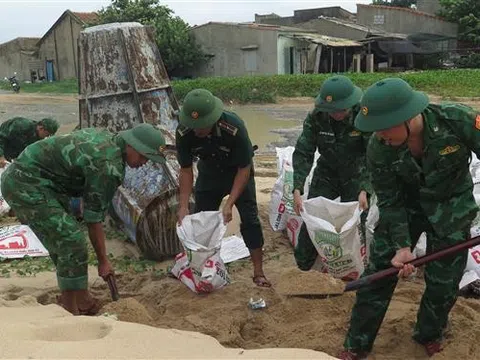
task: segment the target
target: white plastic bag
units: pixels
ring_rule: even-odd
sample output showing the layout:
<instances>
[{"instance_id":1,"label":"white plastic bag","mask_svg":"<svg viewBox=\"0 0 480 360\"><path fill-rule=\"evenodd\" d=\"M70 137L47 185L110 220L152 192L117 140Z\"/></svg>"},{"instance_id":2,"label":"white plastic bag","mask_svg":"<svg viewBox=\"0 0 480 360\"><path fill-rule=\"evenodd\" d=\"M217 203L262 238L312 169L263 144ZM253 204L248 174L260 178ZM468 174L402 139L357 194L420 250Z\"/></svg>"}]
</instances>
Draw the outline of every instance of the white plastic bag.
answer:
<instances>
[{"instance_id":1,"label":"white plastic bag","mask_svg":"<svg viewBox=\"0 0 480 360\"><path fill-rule=\"evenodd\" d=\"M7 202L5 200L1 192L1 187L0 189L0 216L2 216L8 213L10 210L11 209ZM4 172L7 168L10 163L8 161L4 168L0 168L0 185L1 183L1 177Z\"/></svg>"},{"instance_id":2,"label":"white plastic bag","mask_svg":"<svg viewBox=\"0 0 480 360\"><path fill-rule=\"evenodd\" d=\"M365 248L362 249L360 234L360 210L357 202L339 202L322 197L318 197L304 201L304 210L301 214L306 226L311 239L328 273L337 278L341 278L347 280L357 280L364 271L364 266L362 253L365 253Z\"/></svg>"},{"instance_id":3,"label":"white plastic bag","mask_svg":"<svg viewBox=\"0 0 480 360\"><path fill-rule=\"evenodd\" d=\"M221 211L206 211L186 216L183 220L181 226L177 226L177 234L186 251L176 256L175 264L171 271L174 275L195 293L208 293L220 288L230 283L230 280L225 265L220 256L220 252L222 240L227 228L223 221L223 217Z\"/></svg>"}]
</instances>

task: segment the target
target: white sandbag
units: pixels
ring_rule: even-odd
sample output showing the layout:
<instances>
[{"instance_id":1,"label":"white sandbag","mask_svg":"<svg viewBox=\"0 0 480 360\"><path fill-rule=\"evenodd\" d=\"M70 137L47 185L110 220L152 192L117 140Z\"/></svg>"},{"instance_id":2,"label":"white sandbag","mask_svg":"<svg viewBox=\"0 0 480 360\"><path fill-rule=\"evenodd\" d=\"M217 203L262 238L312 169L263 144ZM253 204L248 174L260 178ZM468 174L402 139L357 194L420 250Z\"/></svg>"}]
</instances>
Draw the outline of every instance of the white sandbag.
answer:
<instances>
[{"instance_id":1,"label":"white sandbag","mask_svg":"<svg viewBox=\"0 0 480 360\"><path fill-rule=\"evenodd\" d=\"M183 219L181 227L177 225L177 234L186 252L176 255L175 264L171 271L174 275L193 291L197 293L207 293L220 288L230 283L230 280L225 265L221 258L220 253L222 240L227 228L224 223L221 211L206 211L187 216Z\"/></svg>"},{"instance_id":2,"label":"white sandbag","mask_svg":"<svg viewBox=\"0 0 480 360\"><path fill-rule=\"evenodd\" d=\"M29 226L23 225L4 226L0 228L0 258L13 259L20 259L26 256L33 257L46 257L50 255L47 250Z\"/></svg>"},{"instance_id":3,"label":"white sandbag","mask_svg":"<svg viewBox=\"0 0 480 360\"><path fill-rule=\"evenodd\" d=\"M11 209L7 202L5 200L1 192L1 187L0 190L0 216L6 215L10 210ZM10 163L8 161L4 168L0 168L0 185L1 183L1 177L4 172L7 168Z\"/></svg>"},{"instance_id":4,"label":"white sandbag","mask_svg":"<svg viewBox=\"0 0 480 360\"><path fill-rule=\"evenodd\" d=\"M274 231L284 230L286 228L287 214L293 214L293 178L292 155L295 148L290 146L285 148L276 148L277 156L277 170L279 175L273 187L269 207L269 221L270 225Z\"/></svg>"},{"instance_id":5,"label":"white sandbag","mask_svg":"<svg viewBox=\"0 0 480 360\"><path fill-rule=\"evenodd\" d=\"M322 197L318 197L304 201L304 210L301 214L306 226L311 239L320 256L321 260L325 265L327 272L336 278L341 278L347 280L353 280L358 279L364 270L364 266L362 254L362 247L360 237L360 216L361 212L357 202L339 202Z\"/></svg>"},{"instance_id":6,"label":"white sandbag","mask_svg":"<svg viewBox=\"0 0 480 360\"><path fill-rule=\"evenodd\" d=\"M281 231L286 229L288 220L290 216L297 216L294 212L293 183L293 168L292 159L295 148L291 146L283 148L276 148L277 160L277 167L278 177L273 187L269 207L269 221L270 225L274 231ZM309 189L316 163L320 155L317 151L315 154L314 163L304 185L304 189L303 200L307 199Z\"/></svg>"}]
</instances>

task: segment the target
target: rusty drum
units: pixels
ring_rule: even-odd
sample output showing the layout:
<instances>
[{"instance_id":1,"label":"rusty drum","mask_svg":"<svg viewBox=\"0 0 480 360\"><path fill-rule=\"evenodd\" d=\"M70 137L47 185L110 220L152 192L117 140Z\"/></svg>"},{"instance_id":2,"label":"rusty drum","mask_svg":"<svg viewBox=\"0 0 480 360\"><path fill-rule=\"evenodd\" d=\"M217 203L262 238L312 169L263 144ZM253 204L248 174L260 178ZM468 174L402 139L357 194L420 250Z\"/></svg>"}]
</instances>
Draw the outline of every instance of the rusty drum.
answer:
<instances>
[{"instance_id":1,"label":"rusty drum","mask_svg":"<svg viewBox=\"0 0 480 360\"><path fill-rule=\"evenodd\" d=\"M168 76L155 40L153 28L143 26L138 23L113 23L87 28L80 35L78 44L80 128L97 127L106 128L115 133L143 122L153 124L162 130L167 140L167 164L159 165L150 162L138 169L127 168L123 185L117 190L112 203L114 212L131 241L136 243L146 258L160 260L174 256L183 250L176 234L176 217L179 190L178 179L180 169L176 159L175 148L175 131L178 121L178 104L172 90ZM190 206L194 206L192 198Z\"/></svg>"}]
</instances>

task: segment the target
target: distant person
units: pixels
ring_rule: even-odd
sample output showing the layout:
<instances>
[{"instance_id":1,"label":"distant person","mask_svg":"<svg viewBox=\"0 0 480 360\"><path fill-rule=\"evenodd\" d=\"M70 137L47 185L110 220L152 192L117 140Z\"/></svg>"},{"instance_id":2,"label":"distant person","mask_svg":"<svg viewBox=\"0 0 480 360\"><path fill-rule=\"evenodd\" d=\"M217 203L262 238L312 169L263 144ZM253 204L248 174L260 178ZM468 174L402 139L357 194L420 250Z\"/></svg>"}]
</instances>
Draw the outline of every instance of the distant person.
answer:
<instances>
[{"instance_id":1,"label":"distant person","mask_svg":"<svg viewBox=\"0 0 480 360\"><path fill-rule=\"evenodd\" d=\"M312 169L316 150L320 154L309 188L308 198L313 198L321 196L332 200L340 196L342 202L359 201L359 205L362 210L368 210L368 203L369 183L366 168L366 149L371 133L361 132L354 127L354 120L360 109L359 103L363 93L361 89L353 84L349 78L340 75L328 78L322 85L320 92L315 101L315 107L307 116L303 124L303 130L297 141L292 159L294 184L294 209L298 216L303 209L302 196L306 179ZM294 254L299 269L306 271L310 270L315 263L318 253L308 234L305 224L302 224ZM364 212L361 220L363 225L366 217Z\"/></svg>"},{"instance_id":2,"label":"distant person","mask_svg":"<svg viewBox=\"0 0 480 360\"><path fill-rule=\"evenodd\" d=\"M11 161L19 156L22 151L29 145L37 141L53 135L57 132L59 125L56 120L48 118L43 119L40 121L36 121L21 117L16 117L3 122L0 126L0 167L2 168L6 166L7 161Z\"/></svg>"},{"instance_id":3,"label":"distant person","mask_svg":"<svg viewBox=\"0 0 480 360\"><path fill-rule=\"evenodd\" d=\"M115 192L122 183L125 175L125 167L139 168L149 160L161 163L165 161L162 151L165 141L161 131L149 124L141 124L131 129L114 134L104 130L93 128L75 131L70 134L52 137L37 142L27 147L17 159L6 169L1 178L1 187L2 195L15 212L21 223L29 225L49 252L51 258L56 267L57 280L61 293L58 303L74 315L94 315L98 310L97 304L88 290L88 250L83 230L80 225L68 210L68 200L72 197L83 196L83 219L87 226L90 239L98 260L98 275L105 279L114 272L107 256L103 224L106 212L110 205Z\"/></svg>"},{"instance_id":4,"label":"distant person","mask_svg":"<svg viewBox=\"0 0 480 360\"><path fill-rule=\"evenodd\" d=\"M225 111L221 100L205 89L197 89L187 93L179 116L180 124L177 128L176 133L177 159L181 167L180 176L180 205L178 213L178 222L181 223L185 216L189 214L189 199L194 185L192 165L195 157L199 157L198 170L198 178L195 185L195 212L206 211L217 211L224 197L228 194L228 198L222 210L225 224L232 220L232 211L234 204L237 208L241 219L240 230L246 245L250 252L254 268L253 275L253 281L257 286L270 287L272 283L264 276L263 265L263 250L264 238L258 214L253 164L254 151L244 122L234 113Z\"/></svg>"}]
</instances>

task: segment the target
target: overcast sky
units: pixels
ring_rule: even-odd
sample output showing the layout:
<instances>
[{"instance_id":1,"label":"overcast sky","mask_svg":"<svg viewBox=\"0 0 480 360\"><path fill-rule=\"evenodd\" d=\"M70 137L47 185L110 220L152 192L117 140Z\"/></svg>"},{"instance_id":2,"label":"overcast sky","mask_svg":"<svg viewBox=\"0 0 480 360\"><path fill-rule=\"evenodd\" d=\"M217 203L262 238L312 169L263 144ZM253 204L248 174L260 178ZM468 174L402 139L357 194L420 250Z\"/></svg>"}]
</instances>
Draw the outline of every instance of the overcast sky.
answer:
<instances>
[{"instance_id":1,"label":"overcast sky","mask_svg":"<svg viewBox=\"0 0 480 360\"><path fill-rule=\"evenodd\" d=\"M191 25L197 25L212 21L228 21L237 22L254 21L254 13L263 14L274 12L282 16L293 16L293 10L332 6L341 6L350 11L356 12L356 3L371 3L371 0L319 0L315 1L247 0L189 0L168 0L160 3L169 6L175 14ZM41 37L54 23L67 8L75 12L86 12L95 11L110 4L111 0L0 0L0 44L18 37Z\"/></svg>"}]
</instances>

